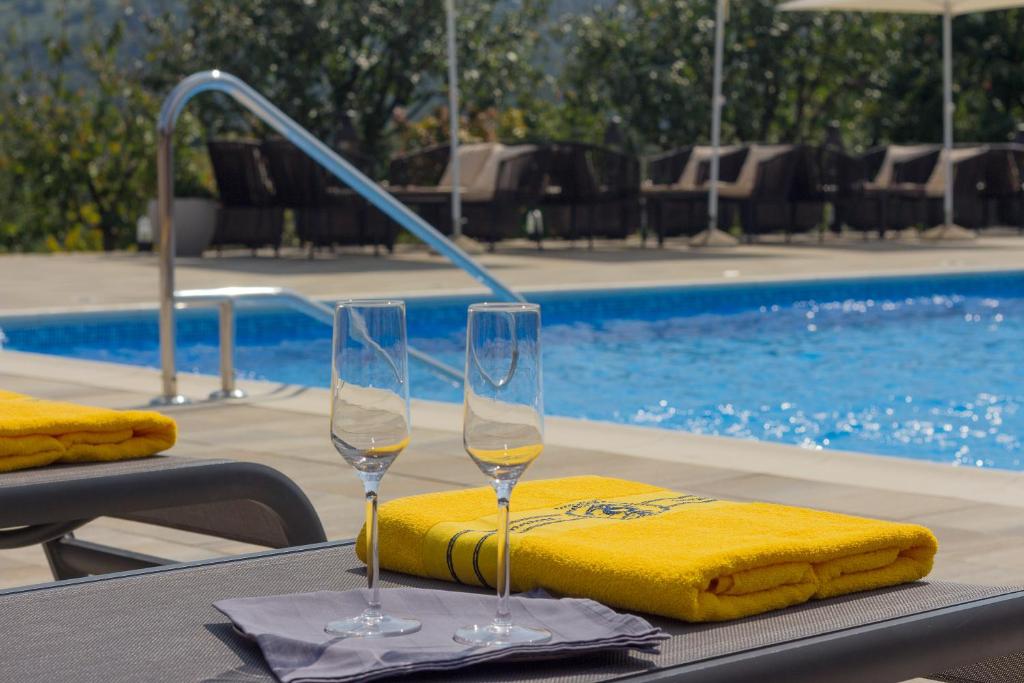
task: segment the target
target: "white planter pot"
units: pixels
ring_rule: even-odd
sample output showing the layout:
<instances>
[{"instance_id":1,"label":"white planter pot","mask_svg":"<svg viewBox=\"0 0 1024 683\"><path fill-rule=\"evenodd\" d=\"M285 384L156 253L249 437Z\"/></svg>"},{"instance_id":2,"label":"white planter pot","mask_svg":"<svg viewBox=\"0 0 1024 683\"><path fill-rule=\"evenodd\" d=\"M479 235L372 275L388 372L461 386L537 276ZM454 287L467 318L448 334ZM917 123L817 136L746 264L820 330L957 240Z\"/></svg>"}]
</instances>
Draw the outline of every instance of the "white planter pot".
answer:
<instances>
[{"instance_id":1,"label":"white planter pot","mask_svg":"<svg viewBox=\"0 0 1024 683\"><path fill-rule=\"evenodd\" d=\"M203 252L211 243L216 225L217 209L217 202L211 199L199 198L175 198L173 206L173 216L177 256L201 256ZM159 243L159 226L157 214L157 201L154 199L149 201L147 213L152 232L152 238L155 243Z\"/></svg>"}]
</instances>

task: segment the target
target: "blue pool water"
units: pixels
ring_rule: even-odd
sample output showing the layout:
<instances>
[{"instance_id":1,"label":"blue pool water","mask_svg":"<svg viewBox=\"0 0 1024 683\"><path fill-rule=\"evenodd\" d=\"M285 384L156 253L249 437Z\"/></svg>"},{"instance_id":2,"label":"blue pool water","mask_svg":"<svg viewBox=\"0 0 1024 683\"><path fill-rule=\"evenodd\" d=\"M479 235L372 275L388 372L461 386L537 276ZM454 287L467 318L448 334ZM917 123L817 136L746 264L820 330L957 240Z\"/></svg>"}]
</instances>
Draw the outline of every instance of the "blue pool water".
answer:
<instances>
[{"instance_id":1,"label":"blue pool water","mask_svg":"<svg viewBox=\"0 0 1024 683\"><path fill-rule=\"evenodd\" d=\"M835 449L904 456L968 466L1024 469L1020 447L1024 434L1024 369L1024 272L545 294L529 297L543 305L546 410L550 414ZM156 316L152 311L85 315L0 319L6 348L149 366L158 365ZM316 386L329 384L329 327L286 309L240 309L236 365L243 376ZM430 298L409 300L410 343L461 368L467 298ZM188 311L179 316L179 368L213 375L217 371L216 320L213 311ZM459 390L413 364L413 396L449 401L460 401Z\"/></svg>"}]
</instances>

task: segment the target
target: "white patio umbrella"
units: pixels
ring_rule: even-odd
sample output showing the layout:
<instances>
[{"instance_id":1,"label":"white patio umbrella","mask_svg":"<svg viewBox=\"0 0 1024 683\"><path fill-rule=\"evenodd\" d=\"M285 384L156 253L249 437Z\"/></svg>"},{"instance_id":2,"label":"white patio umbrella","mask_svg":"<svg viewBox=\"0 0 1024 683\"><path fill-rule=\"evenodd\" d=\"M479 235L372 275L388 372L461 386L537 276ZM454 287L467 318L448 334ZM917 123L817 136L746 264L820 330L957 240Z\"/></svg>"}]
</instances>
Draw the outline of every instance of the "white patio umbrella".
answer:
<instances>
[{"instance_id":1,"label":"white patio umbrella","mask_svg":"<svg viewBox=\"0 0 1024 683\"><path fill-rule=\"evenodd\" d=\"M721 129L721 114L723 103L722 88L724 53L724 31L727 18L727 0L716 0L716 13L713 80L711 137L712 152L709 185L708 210L708 228L690 239L690 246L732 246L738 243L735 238L719 229L718 224Z\"/></svg>"},{"instance_id":2,"label":"white patio umbrella","mask_svg":"<svg viewBox=\"0 0 1024 683\"><path fill-rule=\"evenodd\" d=\"M459 115L458 72L456 37L456 12L454 0L445 0L447 40L448 72L448 88L450 131L450 160L452 184L451 211L452 220L453 238L457 240L462 237L460 183L461 179L458 153Z\"/></svg>"},{"instance_id":3,"label":"white patio umbrella","mask_svg":"<svg viewBox=\"0 0 1024 683\"><path fill-rule=\"evenodd\" d=\"M444 0L446 19L448 70L448 85L450 152L449 162L451 170L451 180L452 186L451 195L452 241L469 254L482 254L484 249L479 242L463 235L461 195L461 173L459 153L459 128L460 120L456 22L457 12L454 0Z\"/></svg>"},{"instance_id":4,"label":"white patio umbrella","mask_svg":"<svg viewBox=\"0 0 1024 683\"><path fill-rule=\"evenodd\" d=\"M781 4L780 9L784 11L855 11L929 14L943 16L944 146L943 162L945 166L944 225L926 231L925 236L936 239L956 239L971 238L975 236L973 232L954 224L953 171L953 118L954 110L952 90L952 21L955 16L977 12L1024 7L1024 0L793 0Z\"/></svg>"}]
</instances>

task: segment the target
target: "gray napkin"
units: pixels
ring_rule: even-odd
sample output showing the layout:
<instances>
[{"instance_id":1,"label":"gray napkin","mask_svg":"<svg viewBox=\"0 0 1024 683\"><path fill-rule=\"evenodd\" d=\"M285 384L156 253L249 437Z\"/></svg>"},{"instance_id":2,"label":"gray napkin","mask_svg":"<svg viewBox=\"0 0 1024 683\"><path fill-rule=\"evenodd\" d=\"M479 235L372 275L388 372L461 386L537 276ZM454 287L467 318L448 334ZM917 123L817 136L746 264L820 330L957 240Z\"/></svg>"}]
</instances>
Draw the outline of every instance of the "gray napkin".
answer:
<instances>
[{"instance_id":1,"label":"gray napkin","mask_svg":"<svg viewBox=\"0 0 1024 683\"><path fill-rule=\"evenodd\" d=\"M325 592L221 600L213 606L228 616L240 632L257 643L274 674L285 683L344 683L370 680L405 672L450 670L505 657L540 658L614 648L651 650L669 636L637 616L616 613L598 602L582 599L554 599L547 597L512 597L512 620L523 625L541 627L553 632L553 639L545 644L496 648L469 647L455 642L451 636L457 628L476 623L489 623L494 614L495 597L450 591L411 589L389 589L381 592L384 612L417 618L423 623L419 633L379 639L341 638L324 633L325 623L362 612L369 594L365 591Z\"/></svg>"}]
</instances>

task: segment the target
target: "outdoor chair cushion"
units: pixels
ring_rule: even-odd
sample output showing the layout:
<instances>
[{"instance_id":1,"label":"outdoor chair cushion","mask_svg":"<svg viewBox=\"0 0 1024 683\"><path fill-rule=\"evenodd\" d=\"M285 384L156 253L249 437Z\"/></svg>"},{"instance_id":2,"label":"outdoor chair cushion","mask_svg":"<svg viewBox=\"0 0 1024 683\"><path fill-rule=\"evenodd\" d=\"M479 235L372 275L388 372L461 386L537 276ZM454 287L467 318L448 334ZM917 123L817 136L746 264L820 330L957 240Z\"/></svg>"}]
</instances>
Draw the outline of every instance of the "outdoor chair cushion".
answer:
<instances>
[{"instance_id":1,"label":"outdoor chair cushion","mask_svg":"<svg viewBox=\"0 0 1024 683\"><path fill-rule=\"evenodd\" d=\"M744 199L752 196L756 188L759 167L761 163L768 161L791 150L792 146L784 145L751 145L749 151L739 176L736 181L731 183L727 182L719 183L719 193L723 198L738 199Z\"/></svg>"},{"instance_id":2,"label":"outdoor chair cushion","mask_svg":"<svg viewBox=\"0 0 1024 683\"><path fill-rule=\"evenodd\" d=\"M945 193L946 163L947 157L951 154L943 150L924 188L925 195L930 198L942 198ZM954 168L954 178L956 173L956 165L961 162L984 155L988 151L982 147L953 149L951 153L952 161Z\"/></svg>"},{"instance_id":3,"label":"outdoor chair cushion","mask_svg":"<svg viewBox=\"0 0 1024 683\"><path fill-rule=\"evenodd\" d=\"M706 189L709 183L700 178L700 168L702 164L710 161L713 155L713 147L707 146L695 146L680 177L671 187L683 191L696 191ZM734 153L741 148L735 146L720 147L719 156L723 156Z\"/></svg>"},{"instance_id":4,"label":"outdoor chair cushion","mask_svg":"<svg viewBox=\"0 0 1024 683\"><path fill-rule=\"evenodd\" d=\"M477 143L460 146L458 153L461 185L460 194L465 201L488 201L493 198L496 189L498 169L505 146L499 143ZM451 162L449 161L437 189L451 193L453 171Z\"/></svg>"},{"instance_id":5,"label":"outdoor chair cushion","mask_svg":"<svg viewBox=\"0 0 1024 683\"><path fill-rule=\"evenodd\" d=\"M467 203L493 201L500 189L516 189L497 187L503 179L498 177L504 162L520 155L536 151L537 147L533 145L518 145L508 146L497 143L475 143L459 147L460 172L460 198ZM452 166L449 161L438 186L403 186L392 188L397 194L448 194L452 192Z\"/></svg>"},{"instance_id":6,"label":"outdoor chair cushion","mask_svg":"<svg viewBox=\"0 0 1024 683\"><path fill-rule=\"evenodd\" d=\"M466 178L474 178L480 174L495 149L503 146L498 143L472 143L458 146L458 156L460 164L460 175L464 183ZM451 187L452 183L452 166L450 160L439 182L439 186Z\"/></svg>"},{"instance_id":7,"label":"outdoor chair cushion","mask_svg":"<svg viewBox=\"0 0 1024 683\"><path fill-rule=\"evenodd\" d=\"M642 186L642 192L652 194L659 194L697 192L707 192L708 184L708 179L701 174L701 167L711 160L713 153L713 148L709 146L694 146L678 178L672 184L655 184L649 181L645 181ZM741 148L735 146L720 147L719 156L722 157L734 153Z\"/></svg>"},{"instance_id":8,"label":"outdoor chair cushion","mask_svg":"<svg viewBox=\"0 0 1024 683\"><path fill-rule=\"evenodd\" d=\"M898 164L928 153L935 148L931 145L890 145L886 150L882 164L874 179L864 184L864 188L870 190L883 190L892 188L895 168Z\"/></svg>"}]
</instances>

